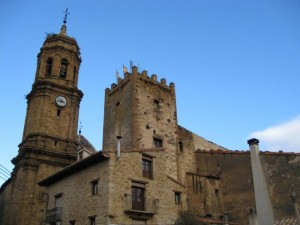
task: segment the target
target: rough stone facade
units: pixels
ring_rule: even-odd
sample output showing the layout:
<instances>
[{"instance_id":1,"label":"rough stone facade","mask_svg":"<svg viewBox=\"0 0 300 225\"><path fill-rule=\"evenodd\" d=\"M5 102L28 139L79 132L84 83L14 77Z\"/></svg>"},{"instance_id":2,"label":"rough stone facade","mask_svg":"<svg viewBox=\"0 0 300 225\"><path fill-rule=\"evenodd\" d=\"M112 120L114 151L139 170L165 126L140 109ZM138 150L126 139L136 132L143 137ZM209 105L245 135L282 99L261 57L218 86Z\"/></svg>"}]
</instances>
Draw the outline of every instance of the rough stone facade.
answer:
<instances>
[{"instance_id":1,"label":"rough stone facade","mask_svg":"<svg viewBox=\"0 0 300 225\"><path fill-rule=\"evenodd\" d=\"M139 75L137 67L132 67L132 73L125 73L125 79L119 79L118 85L113 84L111 90L106 89L105 94L105 107L103 145L103 150L105 151L116 148L117 137L121 137L122 150L138 150L140 151L152 148L154 147L154 140L161 141L161 146L168 152L167 161L167 169L169 175L177 179L176 157L177 141L176 137L177 119L175 95L175 91L174 84L167 85L164 78L158 83L156 75L152 75L152 78L147 77L147 73L145 70Z\"/></svg>"},{"instance_id":2,"label":"rough stone facade","mask_svg":"<svg viewBox=\"0 0 300 225\"><path fill-rule=\"evenodd\" d=\"M47 186L47 194L49 195L48 212L47 216L51 210L55 208L55 196L62 193L63 201L62 206L64 215L60 217L63 225L69 224L69 221L76 221L76 224L88 224L89 218L95 216L98 224L145 224L146 220L148 224L173 224L180 211L189 209L201 215L217 219L222 211L220 185L219 178L212 176L202 176L198 174L190 173L187 174L186 184L179 182L167 174L166 166L167 154L164 149L150 149L147 151L123 151L118 159L116 152L106 153L99 152L72 165L48 178L40 183L43 186ZM133 196L133 187L143 187L145 196L145 207L142 211L134 209L132 204ZM152 159L152 172L151 177L147 177L143 173L142 161L144 157ZM99 180L99 190L96 196L91 195L91 182L95 180ZM101 154L108 156L106 160L93 163L87 162L97 160ZM180 195L180 201L176 202L175 197L176 193ZM83 163L87 164L82 167ZM196 180L199 181L196 185Z\"/></svg>"},{"instance_id":3,"label":"rough stone facade","mask_svg":"<svg viewBox=\"0 0 300 225\"><path fill-rule=\"evenodd\" d=\"M157 75L148 76L147 71L139 72L137 67L133 66L130 73L126 72L123 78L118 78L118 82L105 90L103 148L102 152L96 152L93 146L82 136L78 139L77 133L79 106L83 93L77 88L78 72L81 61L80 52L76 40L66 35L66 28L63 24L60 34L48 36L39 54L36 76L31 92L27 95L28 105L23 136L18 155L12 160L15 166L12 176L0 189L0 225L38 225L42 223L52 225L59 221L64 225L73 224L93 224L93 219L97 225L115 225L146 224L150 225L173 224L181 210L190 210L206 221L220 220L224 211L228 211L232 221L242 224L248 224L248 209L255 206L250 158L249 152L234 152L207 140L178 125L176 108L175 83L167 84L166 79L157 80ZM264 153L261 156L276 216L281 217L292 215L293 209L288 190L292 183L299 190L300 154Z\"/></svg>"},{"instance_id":4,"label":"rough stone facade","mask_svg":"<svg viewBox=\"0 0 300 225\"><path fill-rule=\"evenodd\" d=\"M195 159L195 146L202 148L218 149L223 148L196 135L177 124L175 93L175 88L174 84L167 85L165 79L157 82L157 76L148 77L146 70L139 74L136 67L132 67L132 73L126 73L124 79L119 79L119 84L113 84L111 89L106 89L103 146L103 154L108 155L109 159L100 167L107 171L100 176L108 182L101 183L108 191L108 196L102 200L106 205L107 211L100 211L91 214L97 215L97 224L173 224L180 211L190 209L205 217L218 218L222 212L219 177L199 174ZM78 180L75 172L71 177L65 178L55 183L46 185L48 194L53 197L58 192L58 188L64 189L66 180L73 179ZM203 187L203 192L188 192L189 187L193 188L190 174L194 176L200 176ZM143 200L143 209L134 208L135 189L142 190ZM78 208L86 206L91 203L79 202L71 197L66 197L68 200L63 207L65 212L70 209L69 205L81 204ZM88 169L84 171L80 169L80 173L86 174L86 178L81 177L82 182L86 185L90 182L88 177L94 177L100 172ZM144 160L151 163L150 175L144 175ZM84 213L77 216L78 220L88 222L88 216ZM63 217L63 224L74 219ZM50 208L54 207L53 200L48 203ZM200 204L196 198L202 199ZM73 197L72 193L65 194ZM92 155L86 159L96 157ZM198 210L199 203L202 208ZM159 140L158 145L154 140ZM117 147L119 141L119 153ZM82 200L87 197L83 195Z\"/></svg>"},{"instance_id":5,"label":"rough stone facade","mask_svg":"<svg viewBox=\"0 0 300 225\"><path fill-rule=\"evenodd\" d=\"M77 141L77 131L79 110L79 106L83 93L77 88L78 76L78 72L81 61L80 52L76 40L66 35L66 27L63 25L60 33L55 35L49 35L46 39L38 55L37 70L31 92L26 96L27 100L27 111L22 140L20 145L18 154L12 161L15 166L10 180L1 189L0 196L6 207L1 207L0 216L0 224L7 225L16 225L21 223L28 225L39 225L43 218L43 214L44 207L40 200L40 195L45 189L37 185L37 182L45 178L76 161ZM10 215L5 217L1 215Z\"/></svg>"},{"instance_id":6,"label":"rough stone facade","mask_svg":"<svg viewBox=\"0 0 300 225\"><path fill-rule=\"evenodd\" d=\"M223 204L224 208L229 214L231 221L235 221L244 224L248 224L248 210L251 208L255 208L255 200L250 156L249 151L197 151L196 155L197 161L197 165L204 165L205 171L207 173L216 174L219 170L221 173L221 180L223 196ZM292 183L296 188L296 192L299 193L300 181L299 179L300 175L300 153L285 153L261 152L260 156L266 179L269 193L273 207L275 218L278 219L295 215L292 202L290 196L290 190Z\"/></svg>"},{"instance_id":7,"label":"rough stone facade","mask_svg":"<svg viewBox=\"0 0 300 225\"><path fill-rule=\"evenodd\" d=\"M43 181L46 185L52 184L47 190L47 195L45 199L47 201L47 214L45 214L45 220L51 224L58 218L66 225L70 224L70 221L76 221L76 224L88 224L89 217L96 217L97 224L107 224L108 220L108 211L109 191L108 187L109 180L109 176L107 176L109 168L107 157L97 153L92 161L88 158L86 158L74 165L68 167L63 171L58 172L54 182L50 179ZM92 194L92 183L96 181L98 182L98 190L97 194ZM59 196L61 199L60 205L58 208L56 201ZM67 171L68 175L66 177L62 172ZM54 219L52 219L53 216L58 216ZM77 173L73 173L75 169Z\"/></svg>"}]
</instances>

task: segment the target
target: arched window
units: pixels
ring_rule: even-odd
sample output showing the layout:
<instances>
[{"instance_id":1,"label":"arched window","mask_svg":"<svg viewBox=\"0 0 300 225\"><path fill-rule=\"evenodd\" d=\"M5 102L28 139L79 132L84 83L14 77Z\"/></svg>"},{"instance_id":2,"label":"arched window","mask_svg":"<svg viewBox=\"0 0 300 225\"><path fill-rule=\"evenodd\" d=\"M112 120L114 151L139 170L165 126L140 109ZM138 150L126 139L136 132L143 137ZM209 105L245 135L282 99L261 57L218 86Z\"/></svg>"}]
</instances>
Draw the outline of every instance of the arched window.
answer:
<instances>
[{"instance_id":1,"label":"arched window","mask_svg":"<svg viewBox=\"0 0 300 225\"><path fill-rule=\"evenodd\" d=\"M61 62L60 73L60 77L64 79L66 78L68 65L68 61L65 59L64 58Z\"/></svg>"},{"instance_id":2,"label":"arched window","mask_svg":"<svg viewBox=\"0 0 300 225\"><path fill-rule=\"evenodd\" d=\"M52 58L48 58L46 64L46 75L49 76L51 75L52 71L53 59Z\"/></svg>"}]
</instances>

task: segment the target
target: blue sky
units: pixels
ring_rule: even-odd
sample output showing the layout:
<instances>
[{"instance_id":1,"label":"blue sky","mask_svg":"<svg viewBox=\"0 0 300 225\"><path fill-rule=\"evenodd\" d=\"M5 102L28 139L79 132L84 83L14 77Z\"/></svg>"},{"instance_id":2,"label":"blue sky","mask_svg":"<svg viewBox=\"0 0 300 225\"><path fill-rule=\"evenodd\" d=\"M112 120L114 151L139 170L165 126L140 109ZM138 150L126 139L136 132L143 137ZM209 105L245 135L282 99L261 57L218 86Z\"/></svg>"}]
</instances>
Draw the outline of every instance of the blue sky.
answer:
<instances>
[{"instance_id":1,"label":"blue sky","mask_svg":"<svg viewBox=\"0 0 300 225\"><path fill-rule=\"evenodd\" d=\"M71 13L68 18L67 29L68 35L76 38L80 46L83 60L80 70L79 87L85 94L80 107L80 120L83 126L82 132L97 149L101 149L104 101L104 89L114 83L116 69L121 73L123 64L128 67L131 59L141 70L146 69L149 75L156 73L159 79L163 77L176 85L178 119L179 124L207 139L233 150L248 150L247 140L254 136L260 139L261 150L300 151L300 106L299 102L300 92L300 0L188 0L171 0L153 1L148 0L72 1L60 0L44 1L36 0L18 1L14 0L8 1L0 0L0 66L2 106L0 112L1 133L0 138L0 164L11 170L13 167L10 160L17 155L18 145L21 141L26 111L26 100L24 96L29 93L34 77L36 66L36 57L47 33L58 33L62 24L63 12L68 6Z\"/></svg>"}]
</instances>

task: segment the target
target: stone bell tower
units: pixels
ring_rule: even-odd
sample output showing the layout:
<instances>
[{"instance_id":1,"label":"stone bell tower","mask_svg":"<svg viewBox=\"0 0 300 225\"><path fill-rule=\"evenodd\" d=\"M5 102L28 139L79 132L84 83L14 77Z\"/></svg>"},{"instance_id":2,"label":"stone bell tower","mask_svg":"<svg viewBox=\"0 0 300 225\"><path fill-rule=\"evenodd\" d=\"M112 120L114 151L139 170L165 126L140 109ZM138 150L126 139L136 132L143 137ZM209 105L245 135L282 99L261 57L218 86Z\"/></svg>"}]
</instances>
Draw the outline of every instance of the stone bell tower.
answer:
<instances>
[{"instance_id":1,"label":"stone bell tower","mask_svg":"<svg viewBox=\"0 0 300 225\"><path fill-rule=\"evenodd\" d=\"M18 154L12 161L15 166L10 180L6 182L4 189L0 194L5 196L5 202L9 202L14 204L7 204L0 211L0 224L13 225L21 224L26 225L38 225L42 224L45 207L45 202L47 198L42 188L37 185L39 181L59 170L76 161L77 135L79 107L83 94L77 87L78 81L78 73L81 61L80 49L75 39L71 37L67 36L66 29L66 15L60 33L48 35L37 57L37 68L34 82L30 93L26 96L27 102L27 110L22 140L19 146L19 150Z\"/></svg>"}]
</instances>

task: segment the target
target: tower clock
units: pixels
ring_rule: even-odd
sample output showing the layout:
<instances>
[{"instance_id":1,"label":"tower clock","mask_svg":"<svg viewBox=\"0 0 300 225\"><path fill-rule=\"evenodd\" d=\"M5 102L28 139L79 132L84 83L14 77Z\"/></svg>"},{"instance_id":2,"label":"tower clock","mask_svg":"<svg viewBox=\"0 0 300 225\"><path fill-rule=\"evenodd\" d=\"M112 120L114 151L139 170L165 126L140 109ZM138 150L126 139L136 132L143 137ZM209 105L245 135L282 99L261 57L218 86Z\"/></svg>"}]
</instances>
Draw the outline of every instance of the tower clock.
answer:
<instances>
[{"instance_id":1,"label":"tower clock","mask_svg":"<svg viewBox=\"0 0 300 225\"><path fill-rule=\"evenodd\" d=\"M75 39L67 35L66 30L66 16L60 32L61 33L48 35L41 48L37 58L37 67L34 81L31 92L26 96L27 102L27 110L22 140L19 146L19 150L18 154L12 161L15 166L12 173L12 177L7 183L4 192L11 194L6 194L7 202L19 204L9 204L0 210L5 216L2 220L0 218L0 224L11 225L21 224L28 225L40 225L43 220L43 211L45 208L45 190L36 183L76 161L77 141L77 135L79 108L83 94L78 88L78 72L80 67L81 61L80 49Z\"/></svg>"}]
</instances>

